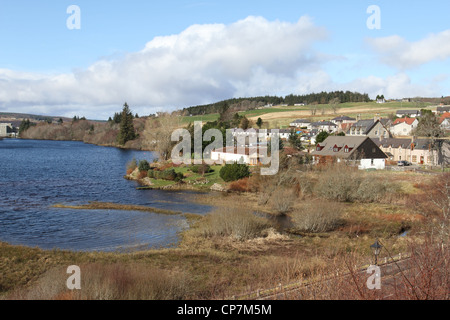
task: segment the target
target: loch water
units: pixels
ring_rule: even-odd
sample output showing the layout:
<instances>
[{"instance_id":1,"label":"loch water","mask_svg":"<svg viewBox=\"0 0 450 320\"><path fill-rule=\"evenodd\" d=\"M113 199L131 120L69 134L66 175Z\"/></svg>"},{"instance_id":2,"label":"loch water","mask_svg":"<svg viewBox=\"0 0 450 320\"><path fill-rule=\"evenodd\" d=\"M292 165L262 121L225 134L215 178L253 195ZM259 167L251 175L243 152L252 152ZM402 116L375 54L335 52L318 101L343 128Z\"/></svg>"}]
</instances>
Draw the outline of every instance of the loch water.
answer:
<instances>
[{"instance_id":1,"label":"loch water","mask_svg":"<svg viewBox=\"0 0 450 320\"><path fill-rule=\"evenodd\" d=\"M168 215L150 212L111 210L80 210L51 207L56 204L79 205L93 201L146 206L190 213L205 214L211 211L212 207L196 204L192 200L196 192L184 191L136 190L137 182L124 179L127 163L132 159L152 161L155 156L152 152L129 150L91 145L75 141L54 141L11 139L2 139L0 143L0 241L16 245L23 245L45 249L57 249L79 251L114 251L127 252L152 248L164 248L176 246L179 240L179 232L188 227L186 219L183 215Z\"/></svg>"}]
</instances>

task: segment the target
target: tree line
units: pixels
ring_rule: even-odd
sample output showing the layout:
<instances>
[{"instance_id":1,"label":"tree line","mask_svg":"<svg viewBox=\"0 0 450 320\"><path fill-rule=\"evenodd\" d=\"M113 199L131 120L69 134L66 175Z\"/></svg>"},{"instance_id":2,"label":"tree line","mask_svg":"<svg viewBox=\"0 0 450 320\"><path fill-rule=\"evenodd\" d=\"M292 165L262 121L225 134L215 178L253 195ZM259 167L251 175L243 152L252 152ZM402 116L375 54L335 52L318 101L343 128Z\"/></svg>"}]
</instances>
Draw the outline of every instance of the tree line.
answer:
<instances>
[{"instance_id":1,"label":"tree line","mask_svg":"<svg viewBox=\"0 0 450 320\"><path fill-rule=\"evenodd\" d=\"M267 105L276 105L285 104L291 106L297 104L328 104L335 99L339 99L340 103L357 102L367 102L371 101L368 94L348 91L339 91L329 92L321 91L323 92L303 95L295 95L291 94L284 97L272 96L262 96L246 98L234 98L210 104L194 106L182 109L183 115L194 115L192 116L216 113L220 113L225 103L232 108L241 111L250 110Z\"/></svg>"}]
</instances>

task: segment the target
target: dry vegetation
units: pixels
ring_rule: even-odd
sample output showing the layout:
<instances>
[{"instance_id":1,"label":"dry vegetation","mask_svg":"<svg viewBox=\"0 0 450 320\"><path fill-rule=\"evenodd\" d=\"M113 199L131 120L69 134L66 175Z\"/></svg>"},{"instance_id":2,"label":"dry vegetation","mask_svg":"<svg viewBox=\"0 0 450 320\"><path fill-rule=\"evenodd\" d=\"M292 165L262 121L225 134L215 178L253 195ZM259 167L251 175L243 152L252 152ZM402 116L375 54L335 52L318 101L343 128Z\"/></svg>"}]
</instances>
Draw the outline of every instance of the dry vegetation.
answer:
<instances>
[{"instance_id":1,"label":"dry vegetation","mask_svg":"<svg viewBox=\"0 0 450 320\"><path fill-rule=\"evenodd\" d=\"M363 172L340 166L313 169L292 164L283 167L278 176L261 176L255 173L248 179L236 183L240 192L214 193L197 200L215 205L218 209L207 216L188 215L189 230L183 231L179 248L156 250L126 254L112 253L79 253L43 250L0 244L0 296L6 299L220 299L261 289L302 281L309 281L315 284L276 298L327 299L448 299L448 252L449 228L448 213L450 197L448 186L450 180L449 173L432 176L407 173ZM378 236L384 245L381 258L402 252L410 254L409 266L386 284L381 291L368 291L365 286L367 275L358 271L359 267L373 263L370 246ZM80 265L82 272L82 290L71 292L65 286L67 265Z\"/></svg>"}]
</instances>

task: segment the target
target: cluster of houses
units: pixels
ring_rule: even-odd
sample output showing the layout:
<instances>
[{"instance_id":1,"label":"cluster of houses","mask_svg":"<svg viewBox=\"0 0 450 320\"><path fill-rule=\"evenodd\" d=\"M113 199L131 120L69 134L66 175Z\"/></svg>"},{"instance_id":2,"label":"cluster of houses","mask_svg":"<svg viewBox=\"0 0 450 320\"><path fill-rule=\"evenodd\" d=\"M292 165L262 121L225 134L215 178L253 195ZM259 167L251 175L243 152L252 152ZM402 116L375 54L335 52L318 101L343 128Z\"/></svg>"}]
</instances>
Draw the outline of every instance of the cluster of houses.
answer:
<instances>
[{"instance_id":1,"label":"cluster of houses","mask_svg":"<svg viewBox=\"0 0 450 320\"><path fill-rule=\"evenodd\" d=\"M0 138L9 137L17 137L18 131L18 127L16 126L12 123L0 123Z\"/></svg>"},{"instance_id":2,"label":"cluster of houses","mask_svg":"<svg viewBox=\"0 0 450 320\"><path fill-rule=\"evenodd\" d=\"M398 118L394 121L382 118L378 115L371 119L352 118L342 115L328 121L311 121L307 119L298 119L290 123L290 129L251 129L247 130L237 129L232 130L233 137L256 138L258 148L266 148L267 143L277 134L280 139L287 140L292 132L301 136L301 140L310 147L307 151L312 157L314 163L322 163L330 161L352 163L362 169L385 169L387 162L396 163L403 160L416 165L425 165L429 166L448 165L450 160L450 140L440 139L436 140L426 139L416 139L412 134L419 124L420 110L399 110L395 113ZM261 154L268 154L264 152L257 152L259 149L247 143L231 151L226 149L212 151L212 159L226 162L233 161L240 161L252 165L257 165L261 163ZM441 106L433 112L438 116L441 128L445 131L450 131L450 107ZM315 138L317 134L324 131L331 134L324 142L316 143Z\"/></svg>"}]
</instances>

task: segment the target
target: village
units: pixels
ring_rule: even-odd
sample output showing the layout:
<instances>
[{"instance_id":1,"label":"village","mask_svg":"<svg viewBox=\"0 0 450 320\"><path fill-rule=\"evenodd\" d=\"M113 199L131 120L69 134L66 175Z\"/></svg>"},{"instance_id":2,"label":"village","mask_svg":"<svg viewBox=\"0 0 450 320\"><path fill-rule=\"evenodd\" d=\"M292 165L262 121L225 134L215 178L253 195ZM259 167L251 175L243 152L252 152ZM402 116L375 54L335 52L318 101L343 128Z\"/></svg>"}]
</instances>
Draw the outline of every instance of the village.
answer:
<instances>
[{"instance_id":1,"label":"village","mask_svg":"<svg viewBox=\"0 0 450 320\"><path fill-rule=\"evenodd\" d=\"M290 135L297 135L302 143L302 148L293 154L302 156L307 155L311 156L313 163L342 162L354 165L363 170L401 169L407 167L422 168L445 167L450 163L450 140L445 138L450 131L450 106L437 106L429 114L435 117L439 126L431 129L440 130L440 134L432 134L427 137L421 136L417 129L422 116L421 110L397 110L395 114L395 120L380 117L378 113L372 119L362 119L360 114L356 119L342 114L330 120L312 121L308 119L297 119L290 122L289 128L279 129L258 129L250 128L245 130L236 128L230 130L237 141L236 148L229 149L225 148L214 150L211 154L211 158L216 161L231 162L235 161L245 163L251 166L259 165L264 162L263 158L267 153L267 147L272 139L276 136L285 143L285 150L292 153L293 149L288 147ZM256 146L250 142L257 140Z\"/></svg>"}]
</instances>

